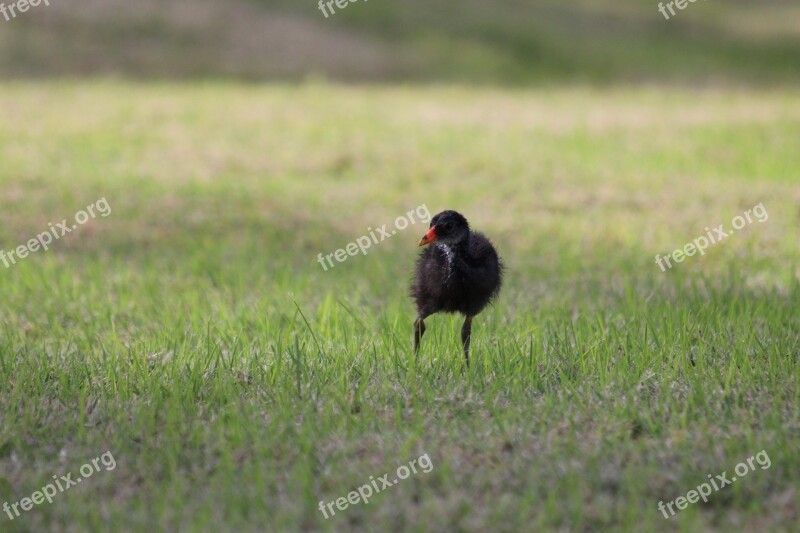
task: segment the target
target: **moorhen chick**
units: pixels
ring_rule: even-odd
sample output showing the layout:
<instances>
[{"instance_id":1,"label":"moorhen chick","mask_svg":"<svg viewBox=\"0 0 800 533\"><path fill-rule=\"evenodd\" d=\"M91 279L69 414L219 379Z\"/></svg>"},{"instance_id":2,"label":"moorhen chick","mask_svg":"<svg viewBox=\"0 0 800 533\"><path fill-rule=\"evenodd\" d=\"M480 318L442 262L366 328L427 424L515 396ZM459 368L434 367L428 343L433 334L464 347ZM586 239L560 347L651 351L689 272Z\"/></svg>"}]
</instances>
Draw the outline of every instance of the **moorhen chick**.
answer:
<instances>
[{"instance_id":1,"label":"moorhen chick","mask_svg":"<svg viewBox=\"0 0 800 533\"><path fill-rule=\"evenodd\" d=\"M431 218L430 228L420 241L419 246L434 245L425 249L417 260L415 274L409 291L416 303L417 317L414 323L414 353L418 352L421 339L426 329L424 321L429 315L442 311L448 313L458 312L466 316L462 329L461 335L466 363L469 367L469 351L472 319L498 294L502 283L503 264L491 242L482 234L471 230L465 217L456 211L446 210Z\"/></svg>"}]
</instances>

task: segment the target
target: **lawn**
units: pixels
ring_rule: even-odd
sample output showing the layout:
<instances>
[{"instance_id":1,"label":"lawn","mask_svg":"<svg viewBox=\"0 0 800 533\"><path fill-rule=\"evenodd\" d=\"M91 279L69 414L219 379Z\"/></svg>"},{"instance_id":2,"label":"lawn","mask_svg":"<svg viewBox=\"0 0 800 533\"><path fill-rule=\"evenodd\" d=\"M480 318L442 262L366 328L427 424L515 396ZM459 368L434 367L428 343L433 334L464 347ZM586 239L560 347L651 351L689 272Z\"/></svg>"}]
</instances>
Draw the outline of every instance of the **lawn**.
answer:
<instances>
[{"instance_id":1,"label":"lawn","mask_svg":"<svg viewBox=\"0 0 800 533\"><path fill-rule=\"evenodd\" d=\"M439 531L660 530L791 531L800 527L800 248L800 150L800 93L795 89L588 88L577 86L512 90L435 87L131 83L99 82L3 83L0 88L0 246L7 253L102 199L111 209L9 266L0 265L0 502L15 503L110 451L115 463L15 518L0 513L2 531ZM432 316L418 357L410 349L414 309L406 291L425 224L418 223L324 271L319 258L422 205L431 212L455 208L495 242L508 270L500 299L473 324L472 366L464 369L457 317ZM427 454L432 466L326 519L319 508ZM770 463L756 463L746 476L666 519L657 505L679 497L763 451ZM663 271L654 261L722 225L729 236ZM731 233L734 218L749 211L760 215Z\"/></svg>"}]
</instances>

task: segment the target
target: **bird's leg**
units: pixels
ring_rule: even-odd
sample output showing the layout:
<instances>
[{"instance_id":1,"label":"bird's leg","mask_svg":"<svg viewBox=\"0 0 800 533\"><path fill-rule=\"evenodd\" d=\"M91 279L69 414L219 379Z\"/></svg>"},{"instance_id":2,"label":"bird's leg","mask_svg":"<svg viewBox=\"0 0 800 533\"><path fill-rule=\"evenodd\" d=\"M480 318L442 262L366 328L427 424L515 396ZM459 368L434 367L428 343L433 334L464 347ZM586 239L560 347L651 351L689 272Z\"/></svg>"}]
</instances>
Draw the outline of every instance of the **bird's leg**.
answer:
<instances>
[{"instance_id":1,"label":"bird's leg","mask_svg":"<svg viewBox=\"0 0 800 533\"><path fill-rule=\"evenodd\" d=\"M473 316L467 316L462 327L461 333L461 337L463 345L465 358L467 367L469 367L469 351L471 336L471 328Z\"/></svg>"},{"instance_id":2,"label":"bird's leg","mask_svg":"<svg viewBox=\"0 0 800 533\"><path fill-rule=\"evenodd\" d=\"M418 352L421 339L425 332L426 328L423 317L418 316L414 323L414 340L413 349L415 354L419 353Z\"/></svg>"}]
</instances>

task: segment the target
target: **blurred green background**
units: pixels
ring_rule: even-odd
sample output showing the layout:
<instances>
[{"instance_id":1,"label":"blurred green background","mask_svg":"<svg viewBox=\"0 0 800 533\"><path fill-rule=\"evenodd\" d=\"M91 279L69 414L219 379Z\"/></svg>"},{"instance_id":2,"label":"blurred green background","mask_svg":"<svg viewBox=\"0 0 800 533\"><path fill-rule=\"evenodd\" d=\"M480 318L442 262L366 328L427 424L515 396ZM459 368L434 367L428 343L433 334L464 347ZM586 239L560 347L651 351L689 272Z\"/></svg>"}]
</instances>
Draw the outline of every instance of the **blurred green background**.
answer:
<instances>
[{"instance_id":1,"label":"blurred green background","mask_svg":"<svg viewBox=\"0 0 800 533\"><path fill-rule=\"evenodd\" d=\"M79 76L92 75L169 79L230 77L249 80L324 78L340 81L448 81L514 84L557 82L619 82L664 81L703 84L734 81L758 84L795 82L800 74L800 4L794 0L738 1L705 1L693 3L666 21L654 0L495 0L359 0L326 19L315 0L173 0L75 0L32 9L9 23L0 20L0 75L7 77Z\"/></svg>"}]
</instances>

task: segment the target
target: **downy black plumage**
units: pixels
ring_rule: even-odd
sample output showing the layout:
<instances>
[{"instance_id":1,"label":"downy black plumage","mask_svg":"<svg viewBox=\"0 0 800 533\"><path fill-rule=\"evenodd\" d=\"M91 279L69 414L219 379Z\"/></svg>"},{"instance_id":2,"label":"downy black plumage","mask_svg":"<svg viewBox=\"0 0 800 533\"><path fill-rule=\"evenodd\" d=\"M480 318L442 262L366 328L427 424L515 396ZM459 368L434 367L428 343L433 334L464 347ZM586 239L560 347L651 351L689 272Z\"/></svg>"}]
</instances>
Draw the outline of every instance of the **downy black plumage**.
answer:
<instances>
[{"instance_id":1,"label":"downy black plumage","mask_svg":"<svg viewBox=\"0 0 800 533\"><path fill-rule=\"evenodd\" d=\"M437 312L460 313L466 317L461 333L466 362L469 366L469 352L472 319L498 295L502 282L503 264L491 242L481 233L471 231L465 217L456 211L448 210L438 214L431 219L429 230L421 240L419 246L433 245L424 250L417 260L415 273L410 290L417 309L417 317L414 323L414 352L418 351L421 339L426 329L424 319Z\"/></svg>"}]
</instances>

